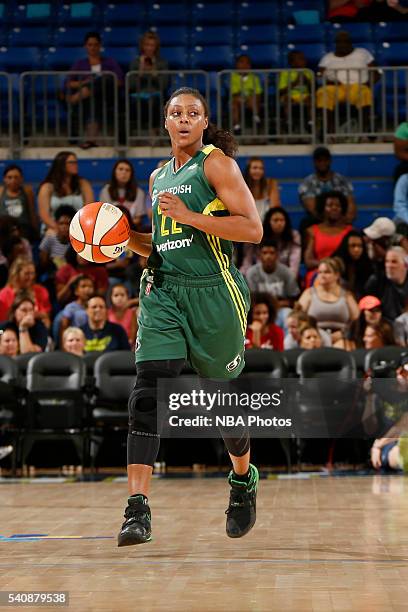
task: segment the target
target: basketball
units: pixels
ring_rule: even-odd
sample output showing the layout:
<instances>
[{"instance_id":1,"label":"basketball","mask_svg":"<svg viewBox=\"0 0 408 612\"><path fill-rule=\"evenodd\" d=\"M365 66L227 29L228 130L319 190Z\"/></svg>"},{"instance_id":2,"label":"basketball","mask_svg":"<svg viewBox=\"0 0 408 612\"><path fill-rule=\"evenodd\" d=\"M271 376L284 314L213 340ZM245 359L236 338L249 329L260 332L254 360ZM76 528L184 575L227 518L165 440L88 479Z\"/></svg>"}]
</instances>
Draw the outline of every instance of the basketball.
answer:
<instances>
[{"instance_id":1,"label":"basketball","mask_svg":"<svg viewBox=\"0 0 408 612\"><path fill-rule=\"evenodd\" d=\"M117 258L122 254L130 238L130 228L127 218L119 208L109 203L96 202L86 205L77 212L70 223L69 235L72 246L79 255L90 262L99 263L105 263Z\"/></svg>"}]
</instances>

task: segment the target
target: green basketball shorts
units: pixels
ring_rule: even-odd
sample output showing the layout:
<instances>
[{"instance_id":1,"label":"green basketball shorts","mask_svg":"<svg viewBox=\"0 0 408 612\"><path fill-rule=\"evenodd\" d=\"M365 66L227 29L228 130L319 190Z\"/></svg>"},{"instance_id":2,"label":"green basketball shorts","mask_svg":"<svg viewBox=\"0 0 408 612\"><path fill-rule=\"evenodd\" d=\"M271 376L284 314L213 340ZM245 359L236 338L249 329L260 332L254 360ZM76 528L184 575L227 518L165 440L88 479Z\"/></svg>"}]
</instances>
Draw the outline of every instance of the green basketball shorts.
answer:
<instances>
[{"instance_id":1,"label":"green basketball shorts","mask_svg":"<svg viewBox=\"0 0 408 612\"><path fill-rule=\"evenodd\" d=\"M228 379L237 378L244 366L244 344L248 312L250 304L250 293L245 281L239 271L232 267L221 273L209 276L196 277L176 276L161 273L155 270L145 270L142 276L140 288L140 307L138 336L136 342L136 363L150 360L187 359L200 376L209 378Z\"/></svg>"}]
</instances>

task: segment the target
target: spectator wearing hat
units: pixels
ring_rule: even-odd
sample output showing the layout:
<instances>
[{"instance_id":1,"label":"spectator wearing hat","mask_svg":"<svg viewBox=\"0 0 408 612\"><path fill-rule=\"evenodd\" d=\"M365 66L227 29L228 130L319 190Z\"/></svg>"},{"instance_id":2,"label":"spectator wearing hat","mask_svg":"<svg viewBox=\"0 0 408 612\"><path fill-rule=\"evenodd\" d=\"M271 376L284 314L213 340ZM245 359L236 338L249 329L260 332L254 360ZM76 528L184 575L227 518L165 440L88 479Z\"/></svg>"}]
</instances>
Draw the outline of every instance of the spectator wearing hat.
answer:
<instances>
[{"instance_id":1,"label":"spectator wearing hat","mask_svg":"<svg viewBox=\"0 0 408 612\"><path fill-rule=\"evenodd\" d=\"M374 274L380 274L384 272L384 263L386 251L392 246L393 240L396 233L396 225L392 220L386 217L378 217L371 225L363 229L363 233L366 237L368 254L374 265Z\"/></svg>"},{"instance_id":2,"label":"spectator wearing hat","mask_svg":"<svg viewBox=\"0 0 408 612\"><path fill-rule=\"evenodd\" d=\"M401 175L408 173L408 120L400 124L397 128L394 134L394 156L398 159L400 163L395 168L393 177L394 179L394 183L396 183Z\"/></svg>"},{"instance_id":3,"label":"spectator wearing hat","mask_svg":"<svg viewBox=\"0 0 408 612\"><path fill-rule=\"evenodd\" d=\"M316 209L317 197L324 193L333 191L340 192L347 198L347 205L346 218L347 222L351 222L356 216L356 207L353 195L353 186L347 178L331 169L332 158L330 152L326 147L320 146L314 150L313 157L315 172L307 176L299 186L298 191L301 203L307 212L307 216L301 221L301 233L303 234L307 227L321 220Z\"/></svg>"},{"instance_id":4,"label":"spectator wearing hat","mask_svg":"<svg viewBox=\"0 0 408 612\"><path fill-rule=\"evenodd\" d=\"M364 348L364 343L363 339L365 334L365 330L368 325L372 325L375 326L384 320L382 315L381 302L376 296L370 295L366 295L358 301L358 306L360 313L359 317L350 325L347 336L349 339L353 339L357 348ZM335 348L343 348L338 343Z\"/></svg>"},{"instance_id":5,"label":"spectator wearing hat","mask_svg":"<svg viewBox=\"0 0 408 612\"><path fill-rule=\"evenodd\" d=\"M408 272L406 262L406 253L402 247L394 246L387 250L385 257L385 269L384 273L374 274L369 278L365 287L367 294L373 295L381 300L383 315L391 323L404 312L407 298L408 298Z\"/></svg>"}]
</instances>

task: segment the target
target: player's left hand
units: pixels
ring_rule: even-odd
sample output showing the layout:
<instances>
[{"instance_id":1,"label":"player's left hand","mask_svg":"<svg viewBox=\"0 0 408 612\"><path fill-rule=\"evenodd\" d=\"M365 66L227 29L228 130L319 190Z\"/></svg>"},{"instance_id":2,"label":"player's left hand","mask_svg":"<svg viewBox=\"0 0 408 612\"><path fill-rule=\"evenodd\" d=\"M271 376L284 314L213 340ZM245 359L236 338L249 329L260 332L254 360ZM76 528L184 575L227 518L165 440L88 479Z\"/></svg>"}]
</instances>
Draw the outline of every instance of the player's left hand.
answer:
<instances>
[{"instance_id":1,"label":"player's left hand","mask_svg":"<svg viewBox=\"0 0 408 612\"><path fill-rule=\"evenodd\" d=\"M177 196L168 192L165 192L159 195L159 202L160 208L163 214L171 218L180 223L189 224L189 220L191 215L191 211L187 207L183 201Z\"/></svg>"}]
</instances>

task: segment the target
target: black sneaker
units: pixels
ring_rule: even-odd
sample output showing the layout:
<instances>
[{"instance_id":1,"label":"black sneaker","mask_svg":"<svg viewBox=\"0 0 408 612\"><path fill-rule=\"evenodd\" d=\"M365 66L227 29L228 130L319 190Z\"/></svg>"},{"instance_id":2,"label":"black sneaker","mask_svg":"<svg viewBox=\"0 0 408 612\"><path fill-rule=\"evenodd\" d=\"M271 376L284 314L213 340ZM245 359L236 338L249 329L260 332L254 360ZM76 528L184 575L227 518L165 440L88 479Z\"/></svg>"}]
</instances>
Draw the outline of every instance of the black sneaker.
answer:
<instances>
[{"instance_id":1,"label":"black sneaker","mask_svg":"<svg viewBox=\"0 0 408 612\"><path fill-rule=\"evenodd\" d=\"M147 499L144 495L140 494L128 498L128 504L124 515L126 519L122 526L121 530L118 536L118 547L125 546L134 545L147 542L151 540L151 514Z\"/></svg>"},{"instance_id":2,"label":"black sneaker","mask_svg":"<svg viewBox=\"0 0 408 612\"><path fill-rule=\"evenodd\" d=\"M256 518L256 499L259 477L258 469L250 463L249 473L249 481L246 483L235 479L235 475L232 470L229 475L228 480L231 487L229 505L226 511L227 516L226 525L226 531L228 536L232 538L238 538L247 534L255 524Z\"/></svg>"}]
</instances>

